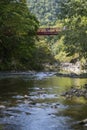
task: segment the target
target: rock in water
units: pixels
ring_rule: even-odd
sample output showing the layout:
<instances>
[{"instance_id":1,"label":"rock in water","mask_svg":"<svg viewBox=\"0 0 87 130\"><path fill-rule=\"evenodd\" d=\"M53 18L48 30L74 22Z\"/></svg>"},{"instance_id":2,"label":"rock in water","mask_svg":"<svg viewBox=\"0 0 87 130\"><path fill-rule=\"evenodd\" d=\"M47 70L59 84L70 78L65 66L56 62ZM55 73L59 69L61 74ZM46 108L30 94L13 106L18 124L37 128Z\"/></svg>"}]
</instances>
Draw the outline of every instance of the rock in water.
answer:
<instances>
[{"instance_id":1,"label":"rock in water","mask_svg":"<svg viewBox=\"0 0 87 130\"><path fill-rule=\"evenodd\" d=\"M84 124L82 125L87 124L87 119L86 119L79 121L79 124Z\"/></svg>"},{"instance_id":2,"label":"rock in water","mask_svg":"<svg viewBox=\"0 0 87 130\"><path fill-rule=\"evenodd\" d=\"M0 105L0 109L5 109L6 107L4 105Z\"/></svg>"}]
</instances>

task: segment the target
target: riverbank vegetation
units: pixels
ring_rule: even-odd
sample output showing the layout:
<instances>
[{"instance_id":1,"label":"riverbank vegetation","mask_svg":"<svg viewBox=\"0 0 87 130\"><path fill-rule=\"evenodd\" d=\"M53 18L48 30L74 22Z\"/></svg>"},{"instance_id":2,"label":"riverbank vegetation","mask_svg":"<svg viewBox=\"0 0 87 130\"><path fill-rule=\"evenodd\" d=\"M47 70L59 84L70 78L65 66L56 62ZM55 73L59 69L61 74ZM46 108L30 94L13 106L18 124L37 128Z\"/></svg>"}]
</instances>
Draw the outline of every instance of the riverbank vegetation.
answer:
<instances>
[{"instance_id":1,"label":"riverbank vegetation","mask_svg":"<svg viewBox=\"0 0 87 130\"><path fill-rule=\"evenodd\" d=\"M82 66L86 67L87 57L87 7L86 9L87 5L87 4L86 0L80 0L82 1L78 0L63 0L59 3L60 13L58 16L65 29L61 32L61 37L63 37L64 52L66 53L68 57L72 56L76 59L72 61L74 62L72 63L74 63L78 61L80 61L81 65Z\"/></svg>"},{"instance_id":2,"label":"riverbank vegetation","mask_svg":"<svg viewBox=\"0 0 87 130\"><path fill-rule=\"evenodd\" d=\"M66 1L62 0L60 3L60 7L59 7L61 11L60 15L58 15L61 20L61 23L62 21L64 28L65 26L65 29L62 34L64 37L63 42L66 47L65 46L65 50L68 56L75 55L73 54L78 54L79 58L80 59L84 57L85 58L87 58L87 45L86 47L87 41L87 7L86 9L87 5L87 4L86 0L68 0Z\"/></svg>"},{"instance_id":3,"label":"riverbank vegetation","mask_svg":"<svg viewBox=\"0 0 87 130\"><path fill-rule=\"evenodd\" d=\"M35 16L29 12L29 11L26 5L22 2L18 2L10 0L9 1L3 0L5 1L0 1L0 17L1 15L0 22L0 26L1 24L0 31L0 68L1 70L22 69L35 69L35 68L37 65L35 59L36 49L35 42L37 39L36 32L38 28L39 24L39 23Z\"/></svg>"},{"instance_id":4,"label":"riverbank vegetation","mask_svg":"<svg viewBox=\"0 0 87 130\"><path fill-rule=\"evenodd\" d=\"M29 68L30 68L34 61L33 61L32 57L34 57L35 53L35 48L36 32L38 28L39 23L38 21L33 14L30 13L24 2L19 2L11 0L1 0L0 3L0 38L0 70L22 69Z\"/></svg>"}]
</instances>

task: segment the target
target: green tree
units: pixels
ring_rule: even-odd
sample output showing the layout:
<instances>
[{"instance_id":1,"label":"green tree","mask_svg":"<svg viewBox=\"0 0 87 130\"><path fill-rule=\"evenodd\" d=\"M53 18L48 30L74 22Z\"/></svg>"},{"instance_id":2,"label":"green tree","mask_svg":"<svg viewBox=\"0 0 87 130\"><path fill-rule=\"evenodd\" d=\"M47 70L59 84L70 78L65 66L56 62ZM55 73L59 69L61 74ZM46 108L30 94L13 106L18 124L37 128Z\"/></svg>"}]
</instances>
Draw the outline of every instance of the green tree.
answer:
<instances>
[{"instance_id":1,"label":"green tree","mask_svg":"<svg viewBox=\"0 0 87 130\"><path fill-rule=\"evenodd\" d=\"M64 43L66 47L65 48L66 51L68 55L72 55L76 53L78 53L80 58L84 57L87 58L87 1L85 0L62 0L60 3L60 7L59 5L60 10L59 19L61 19L61 21L66 28L62 33L63 36L64 34Z\"/></svg>"},{"instance_id":2,"label":"green tree","mask_svg":"<svg viewBox=\"0 0 87 130\"><path fill-rule=\"evenodd\" d=\"M10 69L11 69L11 66L17 66L17 64L25 66L28 66L30 62L34 56L35 45L36 35L37 30L39 25L39 23L33 14L30 13L27 7L25 2L22 0L19 1L15 0L1 0L0 3L0 61L3 65L0 66L2 70L4 68L2 67L5 66Z\"/></svg>"}]
</instances>

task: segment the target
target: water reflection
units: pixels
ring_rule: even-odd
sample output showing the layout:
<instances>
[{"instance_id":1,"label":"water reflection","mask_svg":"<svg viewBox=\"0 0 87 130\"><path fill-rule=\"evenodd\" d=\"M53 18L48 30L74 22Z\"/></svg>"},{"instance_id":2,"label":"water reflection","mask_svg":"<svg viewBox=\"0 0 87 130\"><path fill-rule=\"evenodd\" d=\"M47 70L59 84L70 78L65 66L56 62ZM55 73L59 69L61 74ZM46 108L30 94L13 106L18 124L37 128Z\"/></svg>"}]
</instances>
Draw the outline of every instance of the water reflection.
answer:
<instances>
[{"instance_id":1,"label":"water reflection","mask_svg":"<svg viewBox=\"0 0 87 130\"><path fill-rule=\"evenodd\" d=\"M40 73L40 75L42 74L42 78L39 78L39 74L38 74L37 78L35 75L29 78L29 75L22 75L10 77L1 78L0 83L0 129L7 130L74 130L78 129L81 130L85 130L86 128L85 126L81 126L76 124L79 120L86 118L87 112L87 102L83 97L79 98L74 97L71 99L66 99L62 97L61 98L61 93L65 91L71 87L72 86L81 86L87 83L87 79L83 79L62 77L61 78L51 74L47 73L47 74ZM4 108L2 107L5 106Z\"/></svg>"}]
</instances>

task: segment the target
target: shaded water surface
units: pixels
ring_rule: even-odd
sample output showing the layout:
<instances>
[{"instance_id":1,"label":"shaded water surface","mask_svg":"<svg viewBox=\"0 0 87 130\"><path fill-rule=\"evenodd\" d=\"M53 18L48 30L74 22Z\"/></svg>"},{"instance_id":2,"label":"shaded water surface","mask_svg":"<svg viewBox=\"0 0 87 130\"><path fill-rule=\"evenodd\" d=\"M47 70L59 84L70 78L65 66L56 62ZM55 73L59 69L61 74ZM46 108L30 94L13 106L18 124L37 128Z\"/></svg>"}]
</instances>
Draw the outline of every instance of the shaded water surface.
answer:
<instances>
[{"instance_id":1,"label":"shaded water surface","mask_svg":"<svg viewBox=\"0 0 87 130\"><path fill-rule=\"evenodd\" d=\"M61 93L69 89L70 87L75 86L80 87L87 83L87 79L60 77L57 76L53 73L44 73L40 72L42 73L31 74L27 73L13 73L15 74L9 73L1 73L0 76L0 130L86 130L87 126L84 126L78 125L78 121L87 118L87 100L83 98L85 97L79 97L81 98L74 97L71 99L67 98L67 99L61 96Z\"/></svg>"}]
</instances>

